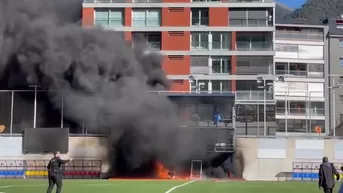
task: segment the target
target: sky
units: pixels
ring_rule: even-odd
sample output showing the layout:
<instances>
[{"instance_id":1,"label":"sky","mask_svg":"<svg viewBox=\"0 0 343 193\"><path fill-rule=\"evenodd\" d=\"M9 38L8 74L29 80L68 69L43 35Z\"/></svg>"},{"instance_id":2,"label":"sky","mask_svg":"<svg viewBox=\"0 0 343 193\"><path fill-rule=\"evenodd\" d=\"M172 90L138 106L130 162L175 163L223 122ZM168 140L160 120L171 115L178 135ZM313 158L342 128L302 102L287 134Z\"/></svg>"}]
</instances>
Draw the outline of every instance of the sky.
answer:
<instances>
[{"instance_id":1,"label":"sky","mask_svg":"<svg viewBox=\"0 0 343 193\"><path fill-rule=\"evenodd\" d=\"M293 9L299 8L302 4L303 6L303 3L307 0L275 0L291 8L295 8Z\"/></svg>"}]
</instances>

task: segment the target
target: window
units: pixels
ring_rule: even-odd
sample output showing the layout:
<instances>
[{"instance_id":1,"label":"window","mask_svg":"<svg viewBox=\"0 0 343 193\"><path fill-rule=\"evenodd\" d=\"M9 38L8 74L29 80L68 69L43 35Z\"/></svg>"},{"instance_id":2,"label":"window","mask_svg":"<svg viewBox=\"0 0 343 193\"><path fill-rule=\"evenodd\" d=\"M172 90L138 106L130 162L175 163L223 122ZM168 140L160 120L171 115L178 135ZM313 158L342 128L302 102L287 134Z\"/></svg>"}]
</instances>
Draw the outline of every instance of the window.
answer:
<instances>
[{"instance_id":1,"label":"window","mask_svg":"<svg viewBox=\"0 0 343 193\"><path fill-rule=\"evenodd\" d=\"M231 91L231 82L228 80L213 80L211 81L212 85L212 91Z\"/></svg>"},{"instance_id":2,"label":"window","mask_svg":"<svg viewBox=\"0 0 343 193\"><path fill-rule=\"evenodd\" d=\"M237 34L237 36L236 47L238 51L246 51L265 50L272 50L271 35L272 34L264 33L243 33L241 34Z\"/></svg>"},{"instance_id":3,"label":"window","mask_svg":"<svg viewBox=\"0 0 343 193\"><path fill-rule=\"evenodd\" d=\"M229 58L221 57L216 57L212 58L212 73L216 74L221 74L225 73L226 74L230 74L231 72L231 62Z\"/></svg>"},{"instance_id":4,"label":"window","mask_svg":"<svg viewBox=\"0 0 343 193\"><path fill-rule=\"evenodd\" d=\"M221 49L229 50L231 46L230 41L231 43L231 34L229 33L212 33L212 49L216 49L223 50Z\"/></svg>"},{"instance_id":5,"label":"window","mask_svg":"<svg viewBox=\"0 0 343 193\"><path fill-rule=\"evenodd\" d=\"M273 24L272 17L271 17L273 14L271 9L259 8L251 8L247 9L237 8L230 8L229 11L229 25L232 26L253 27L263 27L270 26Z\"/></svg>"},{"instance_id":6,"label":"window","mask_svg":"<svg viewBox=\"0 0 343 193\"><path fill-rule=\"evenodd\" d=\"M339 61L340 67L343 67L343 58L340 58Z\"/></svg>"},{"instance_id":7,"label":"window","mask_svg":"<svg viewBox=\"0 0 343 193\"><path fill-rule=\"evenodd\" d=\"M193 8L192 11L192 26L208 26L209 22L209 12L207 8L200 9L196 8Z\"/></svg>"},{"instance_id":8,"label":"window","mask_svg":"<svg viewBox=\"0 0 343 193\"><path fill-rule=\"evenodd\" d=\"M156 10L150 9L149 10L143 9L136 9L138 10L133 10L133 17L132 15L133 20L132 25L135 26L160 26L160 10Z\"/></svg>"},{"instance_id":9,"label":"window","mask_svg":"<svg viewBox=\"0 0 343 193\"><path fill-rule=\"evenodd\" d=\"M108 26L123 26L123 10L119 9L96 9L95 12L95 25Z\"/></svg>"},{"instance_id":10,"label":"window","mask_svg":"<svg viewBox=\"0 0 343 193\"><path fill-rule=\"evenodd\" d=\"M339 47L343 48L343 39L340 39L339 42Z\"/></svg>"},{"instance_id":11,"label":"window","mask_svg":"<svg viewBox=\"0 0 343 193\"><path fill-rule=\"evenodd\" d=\"M192 50L201 50L208 49L209 41L208 42L209 38L208 39L209 34L207 33L192 33L191 36L191 46Z\"/></svg>"}]
</instances>

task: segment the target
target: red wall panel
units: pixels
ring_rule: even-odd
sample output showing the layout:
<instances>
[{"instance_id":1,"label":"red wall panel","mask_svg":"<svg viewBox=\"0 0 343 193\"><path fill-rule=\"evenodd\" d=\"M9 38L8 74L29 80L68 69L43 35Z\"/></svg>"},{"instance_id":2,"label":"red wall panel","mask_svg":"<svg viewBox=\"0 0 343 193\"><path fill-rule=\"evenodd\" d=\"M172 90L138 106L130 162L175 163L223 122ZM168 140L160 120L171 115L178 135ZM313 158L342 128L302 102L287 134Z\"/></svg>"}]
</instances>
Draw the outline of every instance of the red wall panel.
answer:
<instances>
[{"instance_id":1,"label":"red wall panel","mask_svg":"<svg viewBox=\"0 0 343 193\"><path fill-rule=\"evenodd\" d=\"M209 26L228 26L228 7L210 7L209 10Z\"/></svg>"},{"instance_id":2,"label":"red wall panel","mask_svg":"<svg viewBox=\"0 0 343 193\"><path fill-rule=\"evenodd\" d=\"M190 8L175 7L167 8L169 7L166 7L162 8L162 26L190 26Z\"/></svg>"},{"instance_id":3,"label":"red wall panel","mask_svg":"<svg viewBox=\"0 0 343 193\"><path fill-rule=\"evenodd\" d=\"M169 51L176 50L181 50L186 51L190 50L190 32L188 31L167 31L163 31L162 34L162 50L171 50Z\"/></svg>"},{"instance_id":4,"label":"red wall panel","mask_svg":"<svg viewBox=\"0 0 343 193\"><path fill-rule=\"evenodd\" d=\"M94 26L94 8L83 8L82 11L82 26L85 27L90 27Z\"/></svg>"}]
</instances>

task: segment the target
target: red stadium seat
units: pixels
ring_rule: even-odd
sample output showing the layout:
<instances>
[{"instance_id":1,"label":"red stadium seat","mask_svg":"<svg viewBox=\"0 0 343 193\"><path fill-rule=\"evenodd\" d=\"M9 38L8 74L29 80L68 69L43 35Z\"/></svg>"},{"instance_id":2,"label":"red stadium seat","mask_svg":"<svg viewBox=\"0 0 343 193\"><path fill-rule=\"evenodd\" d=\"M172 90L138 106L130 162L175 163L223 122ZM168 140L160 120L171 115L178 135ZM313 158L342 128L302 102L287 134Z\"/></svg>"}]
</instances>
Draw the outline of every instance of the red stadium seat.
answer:
<instances>
[{"instance_id":1,"label":"red stadium seat","mask_svg":"<svg viewBox=\"0 0 343 193\"><path fill-rule=\"evenodd\" d=\"M71 172L73 171L66 171L65 170L64 175L68 176L72 175Z\"/></svg>"}]
</instances>

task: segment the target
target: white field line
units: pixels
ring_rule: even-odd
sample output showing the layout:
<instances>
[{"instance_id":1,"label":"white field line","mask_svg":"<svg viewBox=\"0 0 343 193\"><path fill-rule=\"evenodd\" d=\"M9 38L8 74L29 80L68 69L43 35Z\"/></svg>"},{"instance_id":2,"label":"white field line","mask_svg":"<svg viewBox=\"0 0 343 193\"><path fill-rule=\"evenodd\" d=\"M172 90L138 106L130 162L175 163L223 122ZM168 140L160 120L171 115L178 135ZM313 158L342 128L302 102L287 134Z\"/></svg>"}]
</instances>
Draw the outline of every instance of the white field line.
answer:
<instances>
[{"instance_id":1,"label":"white field line","mask_svg":"<svg viewBox=\"0 0 343 193\"><path fill-rule=\"evenodd\" d=\"M196 181L194 180L187 182L183 184L176 186L173 187L164 193L170 193L176 189L187 185L192 183Z\"/></svg>"},{"instance_id":2,"label":"white field line","mask_svg":"<svg viewBox=\"0 0 343 193\"><path fill-rule=\"evenodd\" d=\"M32 187L45 186L41 184L39 185L12 185L0 186L0 189L3 189L15 187Z\"/></svg>"}]
</instances>

